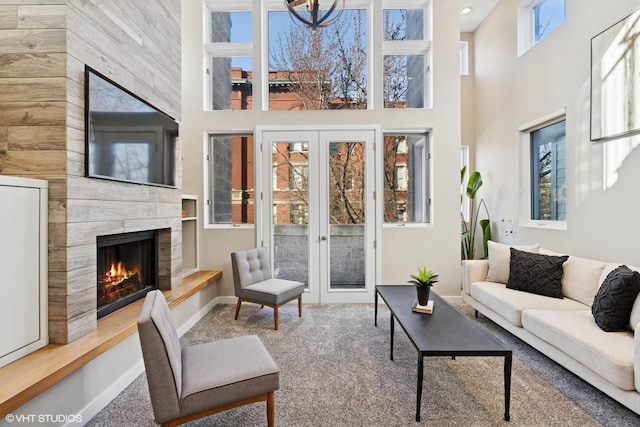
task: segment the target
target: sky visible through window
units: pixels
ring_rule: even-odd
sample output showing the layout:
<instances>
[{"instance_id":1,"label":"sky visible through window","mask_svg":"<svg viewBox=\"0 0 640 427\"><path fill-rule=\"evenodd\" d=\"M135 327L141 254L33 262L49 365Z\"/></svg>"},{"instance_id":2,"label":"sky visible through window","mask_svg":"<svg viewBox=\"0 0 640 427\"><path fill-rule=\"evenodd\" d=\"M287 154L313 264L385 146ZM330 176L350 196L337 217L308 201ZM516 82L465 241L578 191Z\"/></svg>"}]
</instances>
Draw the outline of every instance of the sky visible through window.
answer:
<instances>
[{"instance_id":1,"label":"sky visible through window","mask_svg":"<svg viewBox=\"0 0 640 427\"><path fill-rule=\"evenodd\" d=\"M230 41L233 43L250 43L252 40L251 36L252 32L251 24L252 26L251 12L231 12L231 36ZM269 11L269 41L276 41L279 34L283 35L288 33L297 26L291 19L288 12L284 11ZM252 58L242 57L234 57L232 60L232 67L241 67L245 70L252 70ZM353 40L353 33L346 35L345 39L349 42L349 40ZM346 9L342 18L348 18L349 14ZM389 11L398 13L400 11Z\"/></svg>"},{"instance_id":2,"label":"sky visible through window","mask_svg":"<svg viewBox=\"0 0 640 427\"><path fill-rule=\"evenodd\" d=\"M552 32L558 27L565 22L565 0L544 0L534 7L535 42L538 42Z\"/></svg>"}]
</instances>

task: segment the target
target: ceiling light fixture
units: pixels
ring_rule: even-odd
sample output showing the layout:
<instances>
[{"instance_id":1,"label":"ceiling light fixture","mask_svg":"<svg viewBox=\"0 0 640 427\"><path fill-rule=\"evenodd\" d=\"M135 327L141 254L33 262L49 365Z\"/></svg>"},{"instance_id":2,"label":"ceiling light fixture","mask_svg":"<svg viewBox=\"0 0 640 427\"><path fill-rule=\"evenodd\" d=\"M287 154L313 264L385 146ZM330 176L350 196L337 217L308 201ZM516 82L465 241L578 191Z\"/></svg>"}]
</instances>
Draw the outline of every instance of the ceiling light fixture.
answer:
<instances>
[{"instance_id":1,"label":"ceiling light fixture","mask_svg":"<svg viewBox=\"0 0 640 427\"><path fill-rule=\"evenodd\" d=\"M320 0L284 0L284 3L288 10L291 18L293 22L299 25L309 27L314 30L320 28L328 26L335 22L341 15L344 9L344 0L334 0L331 6L326 10L320 10ZM306 4L306 12L301 8L296 9L297 7Z\"/></svg>"},{"instance_id":2,"label":"ceiling light fixture","mask_svg":"<svg viewBox=\"0 0 640 427\"><path fill-rule=\"evenodd\" d=\"M471 7L464 7L461 11L462 14L468 14L474 9Z\"/></svg>"}]
</instances>

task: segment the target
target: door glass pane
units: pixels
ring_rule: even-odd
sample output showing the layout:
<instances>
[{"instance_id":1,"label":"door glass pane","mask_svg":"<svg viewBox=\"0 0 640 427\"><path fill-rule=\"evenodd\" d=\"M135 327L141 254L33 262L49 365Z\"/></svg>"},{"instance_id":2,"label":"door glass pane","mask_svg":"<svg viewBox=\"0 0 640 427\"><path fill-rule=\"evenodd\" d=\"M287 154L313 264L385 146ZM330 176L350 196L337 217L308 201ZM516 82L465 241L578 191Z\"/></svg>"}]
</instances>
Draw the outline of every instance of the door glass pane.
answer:
<instances>
[{"instance_id":1,"label":"door glass pane","mask_svg":"<svg viewBox=\"0 0 640 427\"><path fill-rule=\"evenodd\" d=\"M364 256L365 226L365 144L361 142L330 142L329 147L329 197L327 209L329 209L330 251L330 289L363 289L365 285L365 260Z\"/></svg>"},{"instance_id":2,"label":"door glass pane","mask_svg":"<svg viewBox=\"0 0 640 427\"><path fill-rule=\"evenodd\" d=\"M304 282L307 289L309 282L308 274L309 268L309 215L308 170L309 162L307 141L299 142L275 142L272 146L272 168L273 186L272 190L273 204L274 272L278 278Z\"/></svg>"}]
</instances>

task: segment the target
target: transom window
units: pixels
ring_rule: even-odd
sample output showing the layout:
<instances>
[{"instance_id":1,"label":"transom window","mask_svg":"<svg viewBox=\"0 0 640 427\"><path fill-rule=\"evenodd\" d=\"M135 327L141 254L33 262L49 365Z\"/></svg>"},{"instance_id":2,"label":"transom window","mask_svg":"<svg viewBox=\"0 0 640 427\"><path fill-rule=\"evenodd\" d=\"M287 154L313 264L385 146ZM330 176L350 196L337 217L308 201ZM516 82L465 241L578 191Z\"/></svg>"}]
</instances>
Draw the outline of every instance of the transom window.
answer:
<instances>
[{"instance_id":1,"label":"transom window","mask_svg":"<svg viewBox=\"0 0 640 427\"><path fill-rule=\"evenodd\" d=\"M546 37L564 23L566 18L565 13L565 0L524 0L521 4L518 10L518 55L522 54Z\"/></svg>"},{"instance_id":2,"label":"transom window","mask_svg":"<svg viewBox=\"0 0 640 427\"><path fill-rule=\"evenodd\" d=\"M349 0L338 21L327 27L313 31L308 28L298 26L292 21L281 0L263 0L258 8L252 0L223 1L203 0L207 9L204 39L206 88L204 98L204 110L251 110L256 109L276 111L351 109L416 108L430 108L431 64L431 27L430 0L384 0L373 2L369 0ZM267 42L265 47L253 41L256 26ZM372 55L371 46L381 46L381 56ZM381 22L372 22L376 15ZM253 74L257 67L263 72ZM372 8L378 8L377 14L372 13ZM260 94L254 92L262 87Z\"/></svg>"}]
</instances>

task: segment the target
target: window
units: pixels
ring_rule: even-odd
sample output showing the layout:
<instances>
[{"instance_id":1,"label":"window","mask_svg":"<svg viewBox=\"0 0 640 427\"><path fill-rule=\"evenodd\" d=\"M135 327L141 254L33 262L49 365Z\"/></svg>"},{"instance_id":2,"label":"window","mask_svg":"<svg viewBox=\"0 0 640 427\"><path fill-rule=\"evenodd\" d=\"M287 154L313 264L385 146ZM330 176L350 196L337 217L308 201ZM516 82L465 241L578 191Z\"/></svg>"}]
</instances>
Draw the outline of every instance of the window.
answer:
<instances>
[{"instance_id":1,"label":"window","mask_svg":"<svg viewBox=\"0 0 640 427\"><path fill-rule=\"evenodd\" d=\"M289 181L291 190L304 190L308 189L308 164L303 164L295 165L297 164L292 164L289 170L290 174Z\"/></svg>"},{"instance_id":2,"label":"window","mask_svg":"<svg viewBox=\"0 0 640 427\"><path fill-rule=\"evenodd\" d=\"M465 170L464 176L461 176L461 185L460 189L461 195L461 211L462 217L465 221L469 221L470 215L470 202L469 197L466 197L466 184L468 181L469 175L471 171L469 169L470 165L469 160L469 145L461 145L461 156L460 171Z\"/></svg>"},{"instance_id":3,"label":"window","mask_svg":"<svg viewBox=\"0 0 640 427\"><path fill-rule=\"evenodd\" d=\"M426 134L385 134L384 139L384 219L385 223L428 223L430 219L429 174L429 159L427 139Z\"/></svg>"},{"instance_id":4,"label":"window","mask_svg":"<svg viewBox=\"0 0 640 427\"><path fill-rule=\"evenodd\" d=\"M565 22L565 0L524 0L518 10L518 55L522 54L547 36Z\"/></svg>"},{"instance_id":5,"label":"window","mask_svg":"<svg viewBox=\"0 0 640 427\"><path fill-rule=\"evenodd\" d=\"M522 197L520 205L520 224L542 226L549 225L556 228L565 228L567 216L566 205L566 167L565 146L566 122L563 109L562 111L520 128L523 146L521 152L523 174L521 182L522 190Z\"/></svg>"},{"instance_id":6,"label":"window","mask_svg":"<svg viewBox=\"0 0 640 427\"><path fill-rule=\"evenodd\" d=\"M566 220L566 205L565 201L566 183L565 156L565 120L531 131L531 189L532 201L531 220L543 220L562 221Z\"/></svg>"},{"instance_id":7,"label":"window","mask_svg":"<svg viewBox=\"0 0 640 427\"><path fill-rule=\"evenodd\" d=\"M385 0L373 2L369 0L349 0L339 20L329 27L314 31L295 25L280 1L272 0L257 3L253 0L203 0L206 10L204 50L204 67L207 86L204 92L204 110L260 110L266 111L407 108L429 108L431 79L431 0ZM262 44L251 36L257 33L265 36ZM371 49L375 46L378 50L372 57ZM261 72L254 75L254 67Z\"/></svg>"},{"instance_id":8,"label":"window","mask_svg":"<svg viewBox=\"0 0 640 427\"><path fill-rule=\"evenodd\" d=\"M367 109L367 83L368 79L367 56L367 9L345 8L339 19L328 28L314 31L294 24L288 12L280 8L268 12L268 55L268 93L264 95L268 100L268 110L304 110L363 109Z\"/></svg>"},{"instance_id":9,"label":"window","mask_svg":"<svg viewBox=\"0 0 640 427\"><path fill-rule=\"evenodd\" d=\"M252 135L232 134L226 135L210 135L208 146L208 166L209 182L207 206L207 214L208 224L254 224L254 162L253 139Z\"/></svg>"},{"instance_id":10,"label":"window","mask_svg":"<svg viewBox=\"0 0 640 427\"><path fill-rule=\"evenodd\" d=\"M469 75L469 49L467 41L460 41L460 75Z\"/></svg>"},{"instance_id":11,"label":"window","mask_svg":"<svg viewBox=\"0 0 640 427\"><path fill-rule=\"evenodd\" d=\"M427 99L430 75L429 54L430 43L427 23L427 10L424 6L412 8L398 9L392 1L384 1L383 6L382 41L383 57L383 108L422 108L429 107L430 103Z\"/></svg>"},{"instance_id":12,"label":"window","mask_svg":"<svg viewBox=\"0 0 640 427\"><path fill-rule=\"evenodd\" d=\"M253 110L253 78L252 67L253 48L251 27L252 23L251 0L239 0L235 2L232 9L224 5L217 5L211 0L206 0L208 11L205 32L206 36L205 49L207 58L206 63L206 73L207 81L204 104L206 110Z\"/></svg>"}]
</instances>

